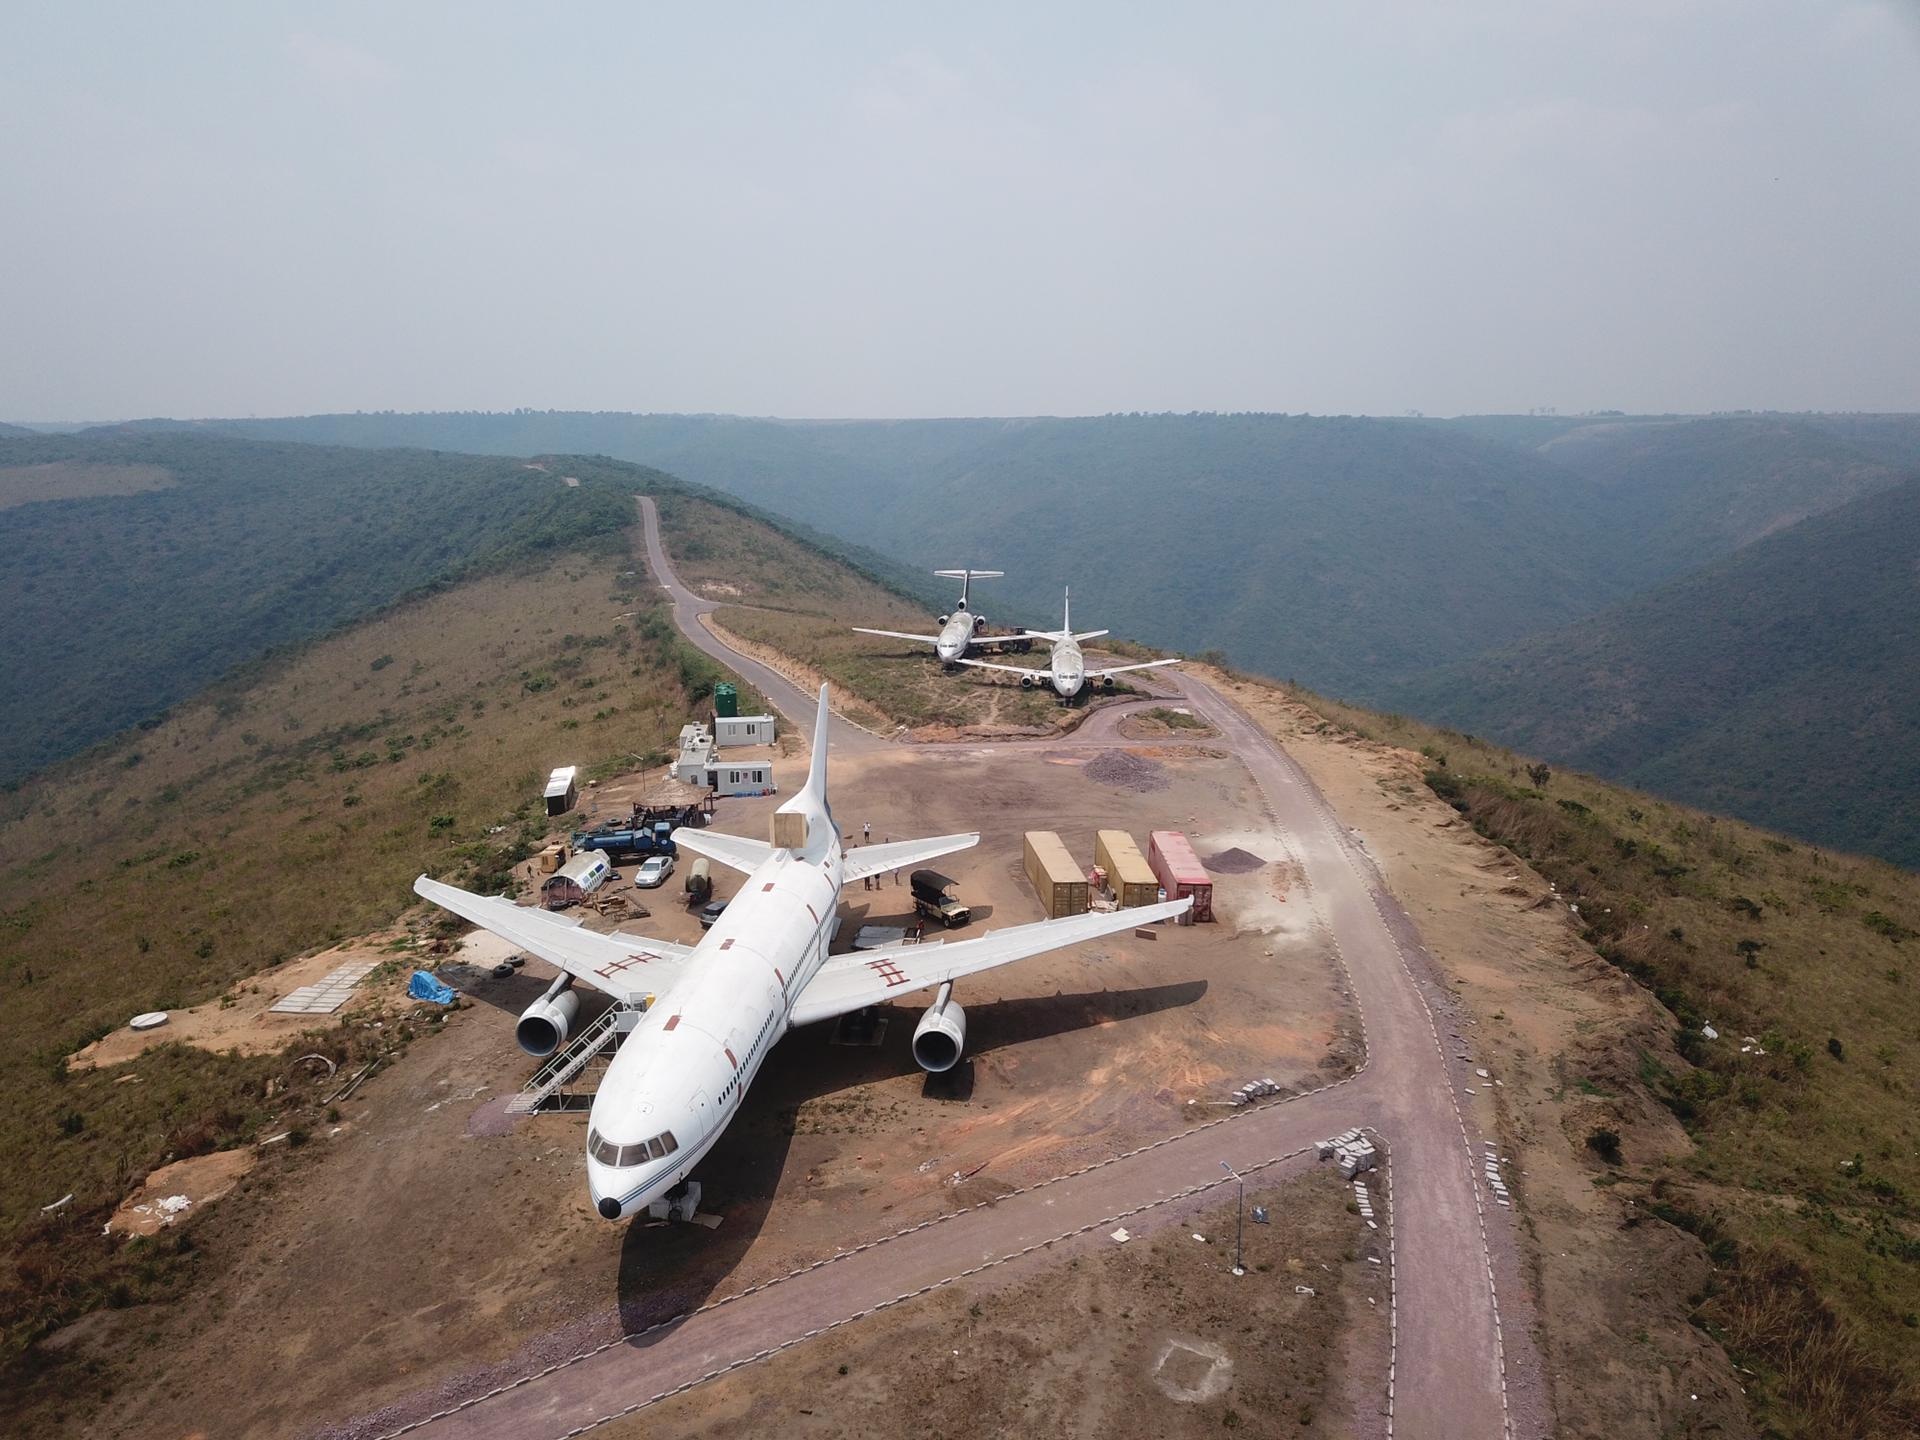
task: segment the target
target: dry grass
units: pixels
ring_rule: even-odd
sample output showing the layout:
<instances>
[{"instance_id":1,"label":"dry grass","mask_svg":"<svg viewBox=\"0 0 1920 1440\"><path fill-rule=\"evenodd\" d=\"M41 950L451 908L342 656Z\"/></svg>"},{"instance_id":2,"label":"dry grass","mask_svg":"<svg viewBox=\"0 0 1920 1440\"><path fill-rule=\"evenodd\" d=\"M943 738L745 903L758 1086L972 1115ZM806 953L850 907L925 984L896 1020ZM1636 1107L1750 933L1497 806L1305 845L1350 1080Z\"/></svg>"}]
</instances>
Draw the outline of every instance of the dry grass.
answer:
<instances>
[{"instance_id":1,"label":"dry grass","mask_svg":"<svg viewBox=\"0 0 1920 1440\"><path fill-rule=\"evenodd\" d=\"M872 728L987 725L1048 728L1057 723L1060 711L1050 692L1022 690L1010 676L996 680L981 672L944 673L927 647L852 633L853 624L933 635L938 623L922 607L761 522L698 499L670 494L659 501L664 540L681 579L699 593L725 603L715 617L728 631L753 644L800 659L843 692L865 703L852 706L855 717ZM1027 656L1020 663L1043 663Z\"/></svg>"},{"instance_id":2,"label":"dry grass","mask_svg":"<svg viewBox=\"0 0 1920 1440\"><path fill-rule=\"evenodd\" d=\"M108 1209L134 1180L200 1133L223 1145L252 1138L264 1081L279 1065L163 1047L116 1071L66 1076L62 1057L139 1010L176 1008L214 998L242 976L389 921L413 901L409 884L422 869L493 885L545 824L538 796L547 768L567 762L610 769L665 747L688 711L682 654L626 560L563 560L538 573L468 583L356 627L178 708L151 731L126 736L7 795L0 848L0 1081L13 1097L0 1128L0 1232L12 1248L25 1218L71 1190L79 1216ZM26 1301L37 1280L0 1272L13 1344L61 1313ZM40 1276L80 1303L87 1297L72 1276Z\"/></svg>"},{"instance_id":3,"label":"dry grass","mask_svg":"<svg viewBox=\"0 0 1920 1440\"><path fill-rule=\"evenodd\" d=\"M1920 878L1882 862L1829 852L1586 777L1531 767L1524 758L1458 734L1292 692L1333 725L1423 753L1428 785L1489 838L1507 846L1555 884L1593 948L1654 992L1675 1018L1675 1046L1688 1063L1673 1072L1645 1054L1618 1058L1685 1122L1698 1148L1683 1160L1658 1160L1629 1175L1656 1197L1656 1213L1703 1235L1730 1273L1728 1289L1701 1312L1760 1379L1751 1389L1759 1417L1779 1433L1798 1436L1910 1434L1920 1370L1920 1011Z\"/></svg>"}]
</instances>

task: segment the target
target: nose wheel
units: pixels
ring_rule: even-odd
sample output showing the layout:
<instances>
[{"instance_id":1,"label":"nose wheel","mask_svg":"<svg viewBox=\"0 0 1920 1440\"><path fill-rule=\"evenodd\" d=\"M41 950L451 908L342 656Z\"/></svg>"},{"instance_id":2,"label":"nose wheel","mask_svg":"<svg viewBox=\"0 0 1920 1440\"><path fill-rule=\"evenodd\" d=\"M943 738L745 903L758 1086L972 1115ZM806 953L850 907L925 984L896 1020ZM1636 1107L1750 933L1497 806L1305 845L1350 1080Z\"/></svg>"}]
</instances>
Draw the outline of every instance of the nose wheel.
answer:
<instances>
[{"instance_id":1,"label":"nose wheel","mask_svg":"<svg viewBox=\"0 0 1920 1440\"><path fill-rule=\"evenodd\" d=\"M703 1187L698 1181L687 1180L648 1204L649 1218L671 1222L689 1222L697 1214Z\"/></svg>"}]
</instances>

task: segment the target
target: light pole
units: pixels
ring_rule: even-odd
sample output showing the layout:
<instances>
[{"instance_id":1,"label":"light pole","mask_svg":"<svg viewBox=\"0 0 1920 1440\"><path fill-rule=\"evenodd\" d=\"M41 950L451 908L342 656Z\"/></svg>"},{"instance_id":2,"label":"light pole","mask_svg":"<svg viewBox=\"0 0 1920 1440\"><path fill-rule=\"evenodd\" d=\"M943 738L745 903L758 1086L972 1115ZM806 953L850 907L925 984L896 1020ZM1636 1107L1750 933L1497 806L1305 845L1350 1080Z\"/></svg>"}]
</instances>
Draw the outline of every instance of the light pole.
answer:
<instances>
[{"instance_id":1,"label":"light pole","mask_svg":"<svg viewBox=\"0 0 1920 1440\"><path fill-rule=\"evenodd\" d=\"M1245 1271L1242 1259L1242 1243L1244 1216L1244 1179L1223 1159L1220 1164L1227 1173L1235 1179L1237 1187L1236 1240L1235 1261L1232 1272L1236 1276L1243 1276Z\"/></svg>"}]
</instances>

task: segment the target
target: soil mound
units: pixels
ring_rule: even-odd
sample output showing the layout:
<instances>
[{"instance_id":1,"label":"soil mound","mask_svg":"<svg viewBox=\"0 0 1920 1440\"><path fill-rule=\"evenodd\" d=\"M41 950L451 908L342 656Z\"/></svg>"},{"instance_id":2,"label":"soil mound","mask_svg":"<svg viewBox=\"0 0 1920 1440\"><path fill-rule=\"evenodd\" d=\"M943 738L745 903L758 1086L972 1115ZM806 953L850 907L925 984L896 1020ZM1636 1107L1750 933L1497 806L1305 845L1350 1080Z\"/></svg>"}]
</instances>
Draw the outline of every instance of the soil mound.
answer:
<instances>
[{"instance_id":1,"label":"soil mound","mask_svg":"<svg viewBox=\"0 0 1920 1440\"><path fill-rule=\"evenodd\" d=\"M1246 874L1262 868L1268 863L1258 856L1238 847L1234 847L1202 858L1203 866L1211 872L1226 874Z\"/></svg>"},{"instance_id":2,"label":"soil mound","mask_svg":"<svg viewBox=\"0 0 1920 1440\"><path fill-rule=\"evenodd\" d=\"M1088 778L1110 786L1142 793L1165 789L1168 784L1164 767L1155 761L1121 750L1114 750L1104 753L1087 765L1084 772Z\"/></svg>"}]
</instances>

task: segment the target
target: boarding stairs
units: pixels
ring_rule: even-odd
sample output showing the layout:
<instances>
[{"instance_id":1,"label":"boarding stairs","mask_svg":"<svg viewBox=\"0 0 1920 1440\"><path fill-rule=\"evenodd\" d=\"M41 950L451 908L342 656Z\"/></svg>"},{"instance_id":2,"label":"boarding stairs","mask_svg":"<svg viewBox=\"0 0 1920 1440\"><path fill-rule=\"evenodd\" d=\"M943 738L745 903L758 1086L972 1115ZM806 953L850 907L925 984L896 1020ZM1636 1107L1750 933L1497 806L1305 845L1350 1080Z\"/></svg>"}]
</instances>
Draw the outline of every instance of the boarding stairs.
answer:
<instances>
[{"instance_id":1,"label":"boarding stairs","mask_svg":"<svg viewBox=\"0 0 1920 1440\"><path fill-rule=\"evenodd\" d=\"M548 1058L520 1092L507 1100L507 1114L524 1114L584 1108L591 1098L591 1091L573 1093L564 1089L582 1075L594 1061L609 1053L620 1037L634 1029L645 1007L617 1004L610 1006L593 1023Z\"/></svg>"}]
</instances>

